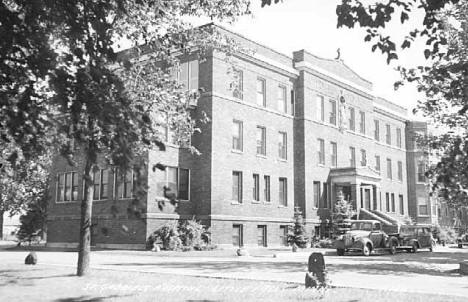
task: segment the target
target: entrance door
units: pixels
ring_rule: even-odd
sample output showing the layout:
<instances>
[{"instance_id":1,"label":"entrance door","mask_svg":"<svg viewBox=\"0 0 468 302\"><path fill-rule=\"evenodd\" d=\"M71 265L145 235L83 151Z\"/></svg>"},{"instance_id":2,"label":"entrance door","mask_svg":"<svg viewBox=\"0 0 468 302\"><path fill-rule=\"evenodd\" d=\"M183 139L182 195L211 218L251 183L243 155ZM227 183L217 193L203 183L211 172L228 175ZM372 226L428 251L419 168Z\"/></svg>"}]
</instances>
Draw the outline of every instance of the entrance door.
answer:
<instances>
[{"instance_id":1,"label":"entrance door","mask_svg":"<svg viewBox=\"0 0 468 302\"><path fill-rule=\"evenodd\" d=\"M371 190L369 189L365 189L364 192L364 196L365 208L369 210L371 209Z\"/></svg>"}]
</instances>

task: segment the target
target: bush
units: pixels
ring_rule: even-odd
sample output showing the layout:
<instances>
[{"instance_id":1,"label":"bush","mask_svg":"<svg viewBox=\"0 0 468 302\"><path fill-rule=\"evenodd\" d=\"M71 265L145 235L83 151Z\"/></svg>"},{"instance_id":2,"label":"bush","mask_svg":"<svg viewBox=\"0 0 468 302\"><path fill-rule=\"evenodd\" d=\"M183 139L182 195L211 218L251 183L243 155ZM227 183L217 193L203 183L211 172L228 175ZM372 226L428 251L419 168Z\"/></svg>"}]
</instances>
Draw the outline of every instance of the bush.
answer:
<instances>
[{"instance_id":1,"label":"bush","mask_svg":"<svg viewBox=\"0 0 468 302\"><path fill-rule=\"evenodd\" d=\"M315 240L311 243L311 247L314 248L334 248L333 242L332 240L327 238L328 239L319 239Z\"/></svg>"},{"instance_id":2,"label":"bush","mask_svg":"<svg viewBox=\"0 0 468 302\"><path fill-rule=\"evenodd\" d=\"M147 242L147 247L152 247L154 243L160 244L162 249L167 250L178 250L182 247L182 243L179 237L178 226L178 221L173 221L175 222L168 223L162 226L150 235Z\"/></svg>"},{"instance_id":3,"label":"bush","mask_svg":"<svg viewBox=\"0 0 468 302\"><path fill-rule=\"evenodd\" d=\"M191 219L180 223L178 231L179 231L179 237L184 247L194 248L202 246L208 243L203 239L207 239L207 237L203 235L206 231L204 226L193 219Z\"/></svg>"},{"instance_id":4,"label":"bush","mask_svg":"<svg viewBox=\"0 0 468 302\"><path fill-rule=\"evenodd\" d=\"M176 221L163 225L150 235L147 241L147 249L151 249L155 243L160 245L163 250L177 250L188 251L195 250L199 251L206 250L212 250L216 248L216 245L210 245L210 233L207 228L192 218L191 220L180 221Z\"/></svg>"}]
</instances>

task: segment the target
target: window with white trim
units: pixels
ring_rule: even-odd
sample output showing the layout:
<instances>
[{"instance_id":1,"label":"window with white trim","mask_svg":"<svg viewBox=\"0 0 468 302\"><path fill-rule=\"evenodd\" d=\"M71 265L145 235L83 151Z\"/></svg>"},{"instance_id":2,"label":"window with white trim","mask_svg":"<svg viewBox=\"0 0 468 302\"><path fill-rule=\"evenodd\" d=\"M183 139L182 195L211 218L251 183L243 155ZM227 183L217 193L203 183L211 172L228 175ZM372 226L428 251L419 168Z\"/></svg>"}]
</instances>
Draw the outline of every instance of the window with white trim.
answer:
<instances>
[{"instance_id":1,"label":"window with white trim","mask_svg":"<svg viewBox=\"0 0 468 302\"><path fill-rule=\"evenodd\" d=\"M64 173L58 173L56 183L56 202L70 202L78 200L78 172L66 172Z\"/></svg>"}]
</instances>

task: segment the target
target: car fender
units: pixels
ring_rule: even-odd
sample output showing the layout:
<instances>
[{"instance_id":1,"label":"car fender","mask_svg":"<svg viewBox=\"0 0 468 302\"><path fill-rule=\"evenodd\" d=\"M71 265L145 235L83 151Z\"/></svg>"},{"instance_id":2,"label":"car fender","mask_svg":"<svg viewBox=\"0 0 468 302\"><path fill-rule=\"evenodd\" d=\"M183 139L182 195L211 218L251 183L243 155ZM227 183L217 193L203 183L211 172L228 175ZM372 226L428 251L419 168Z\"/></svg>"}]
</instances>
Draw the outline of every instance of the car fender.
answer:
<instances>
[{"instance_id":1,"label":"car fender","mask_svg":"<svg viewBox=\"0 0 468 302\"><path fill-rule=\"evenodd\" d=\"M371 248L371 249L375 249L374 248L372 241L368 238L362 238L358 240L360 241L359 242L362 244L362 248L363 247L368 244L370 244Z\"/></svg>"}]
</instances>

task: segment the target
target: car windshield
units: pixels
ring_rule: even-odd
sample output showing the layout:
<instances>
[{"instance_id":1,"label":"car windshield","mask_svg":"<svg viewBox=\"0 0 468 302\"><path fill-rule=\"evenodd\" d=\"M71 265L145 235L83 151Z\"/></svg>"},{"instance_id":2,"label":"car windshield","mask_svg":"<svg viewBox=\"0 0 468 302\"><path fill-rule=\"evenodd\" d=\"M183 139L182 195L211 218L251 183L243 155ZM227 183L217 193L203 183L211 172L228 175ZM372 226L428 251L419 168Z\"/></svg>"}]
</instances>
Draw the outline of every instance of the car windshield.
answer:
<instances>
[{"instance_id":1,"label":"car windshield","mask_svg":"<svg viewBox=\"0 0 468 302\"><path fill-rule=\"evenodd\" d=\"M370 222L352 222L351 225L351 230L359 230L372 231L372 223Z\"/></svg>"}]
</instances>

